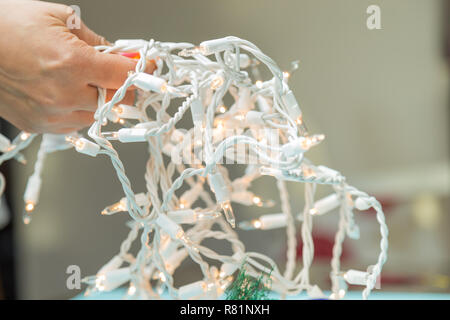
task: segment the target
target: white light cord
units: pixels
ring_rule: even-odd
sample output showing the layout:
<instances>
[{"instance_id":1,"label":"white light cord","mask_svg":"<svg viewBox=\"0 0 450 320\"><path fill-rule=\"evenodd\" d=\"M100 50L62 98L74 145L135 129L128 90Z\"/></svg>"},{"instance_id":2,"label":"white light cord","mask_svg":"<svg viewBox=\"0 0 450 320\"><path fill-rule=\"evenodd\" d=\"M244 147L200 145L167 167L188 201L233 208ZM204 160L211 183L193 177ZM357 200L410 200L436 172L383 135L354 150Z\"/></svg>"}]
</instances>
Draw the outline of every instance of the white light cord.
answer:
<instances>
[{"instance_id":1,"label":"white light cord","mask_svg":"<svg viewBox=\"0 0 450 320\"><path fill-rule=\"evenodd\" d=\"M284 296L305 291L313 298L322 295L319 288L310 282L309 271L315 256L312 231L314 215L326 213L339 206L340 219L331 261L332 299L341 299L347 291L343 281L365 286L362 295L365 300L375 286L387 256L388 232L381 206L376 199L346 184L344 176L328 167L313 165L303 154L322 141L324 135L308 135L299 105L287 82L290 73L281 71L275 62L251 42L234 37L203 41L198 47L185 43L166 43L153 40L119 40L111 46L98 46L96 50L112 54L131 54L139 58L136 67L107 103L106 90L99 87L98 107L94 122L88 131L89 140L75 133L66 137L65 147L54 137L56 150L63 150L70 143L79 152L90 156L105 155L109 157L125 196L101 212L108 215L127 211L131 218L129 225L131 229L115 257L95 275L84 280L90 285L87 294L112 289L129 282L128 299L160 299L165 289L172 299L218 298L232 281L232 275L243 266L250 275L258 276L260 272L270 273L273 290ZM264 174L275 178L281 201L281 213L240 224L248 229L286 228L287 244L286 267L283 274L272 259L260 253L246 251L233 228L236 216L241 219L241 213L233 211L232 203L237 202L252 208L272 206L273 202L262 199L247 188ZM352 208L359 210L375 209L381 233L380 252L377 262L365 272L342 273L339 268L344 237L357 238L359 234ZM136 194L115 147L115 143L141 143L149 152L144 174L146 191ZM183 261L189 258L198 266L203 275L201 281L175 288L173 274ZM305 201L302 213L291 207L286 181L302 182L305 186ZM31 182L33 209L37 202L45 154L55 150L46 149L42 143ZM4 151L0 158L0 163L16 156L36 135L23 134L14 140L12 149ZM233 251L229 254L217 253L202 242L211 239L229 242ZM245 174L235 179L230 179L227 162L234 159L248 166ZM322 202L313 199L318 185L331 185L336 193ZM135 106L124 106L119 104L131 86L138 87ZM297 225L301 221L302 266L297 272ZM258 64L266 65L273 77L265 82L259 78ZM144 72L152 59L157 67L152 76ZM133 254L132 246L136 240L140 249ZM115 131L105 130L111 126L122 126ZM4 188L4 180L0 178L0 190Z\"/></svg>"}]
</instances>

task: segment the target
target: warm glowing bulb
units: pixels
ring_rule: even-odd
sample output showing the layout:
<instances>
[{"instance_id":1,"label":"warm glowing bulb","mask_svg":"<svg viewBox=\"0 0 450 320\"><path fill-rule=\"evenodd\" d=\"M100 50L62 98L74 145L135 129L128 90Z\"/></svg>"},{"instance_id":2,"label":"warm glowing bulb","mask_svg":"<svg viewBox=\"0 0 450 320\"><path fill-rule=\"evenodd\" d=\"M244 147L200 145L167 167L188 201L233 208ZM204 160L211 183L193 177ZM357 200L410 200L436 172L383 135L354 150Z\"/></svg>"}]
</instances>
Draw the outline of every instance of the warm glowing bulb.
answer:
<instances>
[{"instance_id":1,"label":"warm glowing bulb","mask_svg":"<svg viewBox=\"0 0 450 320\"><path fill-rule=\"evenodd\" d=\"M129 287L127 294L131 296L135 294L136 292L136 288L132 283Z\"/></svg>"},{"instance_id":2,"label":"warm glowing bulb","mask_svg":"<svg viewBox=\"0 0 450 320\"><path fill-rule=\"evenodd\" d=\"M258 206L262 205L262 202L260 197L256 196L254 196L252 200L254 204Z\"/></svg>"},{"instance_id":3,"label":"warm glowing bulb","mask_svg":"<svg viewBox=\"0 0 450 320\"><path fill-rule=\"evenodd\" d=\"M184 57L192 56L196 54L206 54L207 52L205 48L201 46L196 46L198 47L188 48L184 49L179 52L178 55Z\"/></svg>"},{"instance_id":4,"label":"warm glowing bulb","mask_svg":"<svg viewBox=\"0 0 450 320\"><path fill-rule=\"evenodd\" d=\"M35 206L36 205L32 202L27 202L25 205L25 210L28 212L30 212L34 210Z\"/></svg>"},{"instance_id":5,"label":"warm glowing bulb","mask_svg":"<svg viewBox=\"0 0 450 320\"><path fill-rule=\"evenodd\" d=\"M122 114L123 112L123 108L119 106L115 106L111 109L118 114Z\"/></svg>"},{"instance_id":6,"label":"warm glowing bulb","mask_svg":"<svg viewBox=\"0 0 450 320\"><path fill-rule=\"evenodd\" d=\"M224 128L224 126L223 121L218 121L217 124L217 129L219 130L223 130Z\"/></svg>"},{"instance_id":7,"label":"warm glowing bulb","mask_svg":"<svg viewBox=\"0 0 450 320\"><path fill-rule=\"evenodd\" d=\"M303 140L301 144L303 149L306 150L307 150L311 147L312 143L312 142L311 138L307 138Z\"/></svg>"},{"instance_id":8,"label":"warm glowing bulb","mask_svg":"<svg viewBox=\"0 0 450 320\"><path fill-rule=\"evenodd\" d=\"M318 214L318 210L315 208L313 208L309 210L309 212L311 215L315 215Z\"/></svg>"},{"instance_id":9,"label":"warm glowing bulb","mask_svg":"<svg viewBox=\"0 0 450 320\"><path fill-rule=\"evenodd\" d=\"M29 138L30 137L30 133L24 132L22 134L21 132L20 139L23 141Z\"/></svg>"},{"instance_id":10,"label":"warm glowing bulb","mask_svg":"<svg viewBox=\"0 0 450 320\"><path fill-rule=\"evenodd\" d=\"M261 89L262 87L262 81L261 80L257 80L255 83L255 84L258 89Z\"/></svg>"},{"instance_id":11,"label":"warm glowing bulb","mask_svg":"<svg viewBox=\"0 0 450 320\"><path fill-rule=\"evenodd\" d=\"M310 177L315 175L314 170L313 170L310 168L307 167L303 169L303 175L306 177Z\"/></svg>"},{"instance_id":12,"label":"warm glowing bulb","mask_svg":"<svg viewBox=\"0 0 450 320\"><path fill-rule=\"evenodd\" d=\"M105 208L101 213L103 215L111 215L118 212L124 211L127 209L125 205L120 201L112 205Z\"/></svg>"},{"instance_id":13,"label":"warm glowing bulb","mask_svg":"<svg viewBox=\"0 0 450 320\"><path fill-rule=\"evenodd\" d=\"M224 113L228 110L227 109L224 105L221 105L218 110L219 110L219 112L223 114Z\"/></svg>"},{"instance_id":14,"label":"warm glowing bulb","mask_svg":"<svg viewBox=\"0 0 450 320\"><path fill-rule=\"evenodd\" d=\"M30 223L31 221L31 217L29 215L25 215L23 218L23 221L25 225L31 224Z\"/></svg>"},{"instance_id":15,"label":"warm glowing bulb","mask_svg":"<svg viewBox=\"0 0 450 320\"><path fill-rule=\"evenodd\" d=\"M66 141L70 143L77 148L82 149L84 145L84 142L81 140L75 137L70 136L66 136L65 139Z\"/></svg>"},{"instance_id":16,"label":"warm glowing bulb","mask_svg":"<svg viewBox=\"0 0 450 320\"><path fill-rule=\"evenodd\" d=\"M105 286L103 284L106 279L105 275L100 275L96 278L95 282L95 286L98 291L103 291L105 290Z\"/></svg>"},{"instance_id":17,"label":"warm glowing bulb","mask_svg":"<svg viewBox=\"0 0 450 320\"><path fill-rule=\"evenodd\" d=\"M110 140L117 140L119 137L118 132L104 132L102 133L104 138Z\"/></svg>"},{"instance_id":18,"label":"warm glowing bulb","mask_svg":"<svg viewBox=\"0 0 450 320\"><path fill-rule=\"evenodd\" d=\"M286 71L284 71L283 74L284 79L289 79L290 75L290 73Z\"/></svg>"},{"instance_id":19,"label":"warm glowing bulb","mask_svg":"<svg viewBox=\"0 0 450 320\"><path fill-rule=\"evenodd\" d=\"M215 90L219 88L223 85L224 81L224 78L220 76L215 77L212 81L210 86L211 88L211 89Z\"/></svg>"},{"instance_id":20,"label":"warm glowing bulb","mask_svg":"<svg viewBox=\"0 0 450 320\"><path fill-rule=\"evenodd\" d=\"M161 85L160 89L161 93L164 93L168 91L168 87L167 84L162 84L164 85Z\"/></svg>"},{"instance_id":21,"label":"warm glowing bulb","mask_svg":"<svg viewBox=\"0 0 450 320\"><path fill-rule=\"evenodd\" d=\"M255 229L260 229L262 225L261 221L259 220L254 220L253 219L252 224Z\"/></svg>"}]
</instances>

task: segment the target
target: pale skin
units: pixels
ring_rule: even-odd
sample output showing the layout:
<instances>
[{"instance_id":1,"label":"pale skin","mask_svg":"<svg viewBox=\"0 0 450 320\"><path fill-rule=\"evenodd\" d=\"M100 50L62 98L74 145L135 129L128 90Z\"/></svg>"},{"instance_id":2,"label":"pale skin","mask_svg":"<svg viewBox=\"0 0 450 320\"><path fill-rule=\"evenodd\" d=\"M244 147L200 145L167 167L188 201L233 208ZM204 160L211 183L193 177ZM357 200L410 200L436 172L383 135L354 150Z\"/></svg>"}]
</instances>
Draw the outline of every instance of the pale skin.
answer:
<instances>
[{"instance_id":1,"label":"pale skin","mask_svg":"<svg viewBox=\"0 0 450 320\"><path fill-rule=\"evenodd\" d=\"M107 100L110 100L116 89L120 87L127 77L129 71L135 70L136 60L116 54L99 53L93 46L108 44L106 40L92 31L81 22L81 29L68 29L67 20L73 12L70 8L64 5L30 0L0 0L0 116L22 130L34 133L57 133L62 134L80 130L93 122L93 116L97 107L98 87L107 88ZM121 103L132 104L135 98L131 89ZM156 66L150 63L146 71L151 73Z\"/></svg>"}]
</instances>

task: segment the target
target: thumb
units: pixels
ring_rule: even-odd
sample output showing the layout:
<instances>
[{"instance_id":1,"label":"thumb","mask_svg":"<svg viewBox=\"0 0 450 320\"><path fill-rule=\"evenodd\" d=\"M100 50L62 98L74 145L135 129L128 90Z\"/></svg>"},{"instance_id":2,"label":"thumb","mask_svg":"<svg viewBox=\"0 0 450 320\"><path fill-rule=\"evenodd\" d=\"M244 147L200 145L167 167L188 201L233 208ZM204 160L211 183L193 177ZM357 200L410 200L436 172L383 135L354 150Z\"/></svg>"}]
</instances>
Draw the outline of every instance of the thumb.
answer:
<instances>
[{"instance_id":1,"label":"thumb","mask_svg":"<svg viewBox=\"0 0 450 320\"><path fill-rule=\"evenodd\" d=\"M81 40L85 42L89 45L91 46L104 45L110 45L110 43L102 36L94 32L90 29L81 21L80 28L78 29L71 29L70 31L75 35Z\"/></svg>"}]
</instances>

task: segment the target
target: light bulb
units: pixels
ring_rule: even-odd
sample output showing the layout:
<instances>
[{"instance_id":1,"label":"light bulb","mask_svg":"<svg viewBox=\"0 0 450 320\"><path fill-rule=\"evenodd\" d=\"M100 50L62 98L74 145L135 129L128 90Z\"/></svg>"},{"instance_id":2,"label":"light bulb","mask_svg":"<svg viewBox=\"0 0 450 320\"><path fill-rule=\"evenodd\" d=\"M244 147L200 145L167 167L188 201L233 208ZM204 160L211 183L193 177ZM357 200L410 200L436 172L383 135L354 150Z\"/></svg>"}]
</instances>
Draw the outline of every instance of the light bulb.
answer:
<instances>
[{"instance_id":1,"label":"light bulb","mask_svg":"<svg viewBox=\"0 0 450 320\"><path fill-rule=\"evenodd\" d=\"M121 268L113 270L103 274L98 274L95 276L90 276L83 279L82 282L90 284L95 286L93 291L111 291L119 287L130 280L131 276L130 269L131 268L127 267L125 268Z\"/></svg>"},{"instance_id":2,"label":"light bulb","mask_svg":"<svg viewBox=\"0 0 450 320\"><path fill-rule=\"evenodd\" d=\"M128 289L127 293L129 296L133 296L136 292L136 287L132 284L131 283Z\"/></svg>"},{"instance_id":3,"label":"light bulb","mask_svg":"<svg viewBox=\"0 0 450 320\"><path fill-rule=\"evenodd\" d=\"M218 109L219 113L220 113L224 114L227 110L227 108L223 105L221 105L221 107L220 105Z\"/></svg>"},{"instance_id":4,"label":"light bulb","mask_svg":"<svg viewBox=\"0 0 450 320\"><path fill-rule=\"evenodd\" d=\"M179 298L183 300L192 299L196 298L200 296L203 296L207 290L207 283L204 281L198 281L187 285L181 286L178 291Z\"/></svg>"},{"instance_id":5,"label":"light bulb","mask_svg":"<svg viewBox=\"0 0 450 320\"><path fill-rule=\"evenodd\" d=\"M101 212L102 215L111 215L120 212L127 211L129 210L127 197L122 197L120 201L113 204L104 208ZM139 193L134 196L136 204L141 207L143 206L147 206L151 203L146 193Z\"/></svg>"},{"instance_id":6,"label":"light bulb","mask_svg":"<svg viewBox=\"0 0 450 320\"><path fill-rule=\"evenodd\" d=\"M28 201L25 205L25 211L29 213L33 211L35 208L35 203L29 201L29 203Z\"/></svg>"},{"instance_id":7,"label":"light bulb","mask_svg":"<svg viewBox=\"0 0 450 320\"><path fill-rule=\"evenodd\" d=\"M337 208L340 204L341 203L339 195L335 193L332 194L319 200L314 203L313 207L309 210L309 214L314 215L322 215L327 213Z\"/></svg>"},{"instance_id":8,"label":"light bulb","mask_svg":"<svg viewBox=\"0 0 450 320\"><path fill-rule=\"evenodd\" d=\"M196 54L201 54L206 55L206 53L207 53L205 48L200 46L195 46L197 47L190 48L186 48L182 50L178 53L179 56L186 57L192 56Z\"/></svg>"},{"instance_id":9,"label":"light bulb","mask_svg":"<svg viewBox=\"0 0 450 320\"><path fill-rule=\"evenodd\" d=\"M261 229L262 224L260 220L259 219L255 219L250 221L244 221L239 224L239 227L244 230L252 230Z\"/></svg>"},{"instance_id":10,"label":"light bulb","mask_svg":"<svg viewBox=\"0 0 450 320\"><path fill-rule=\"evenodd\" d=\"M259 197L258 196L254 196L252 199L253 204L254 204L259 207L271 207L275 205L275 202L271 200L263 200Z\"/></svg>"},{"instance_id":11,"label":"light bulb","mask_svg":"<svg viewBox=\"0 0 450 320\"><path fill-rule=\"evenodd\" d=\"M163 93L167 91L167 84L165 80L161 78L142 72L139 72L135 77L133 80L133 84L137 87L145 91L152 91L160 93Z\"/></svg>"},{"instance_id":12,"label":"light bulb","mask_svg":"<svg viewBox=\"0 0 450 320\"><path fill-rule=\"evenodd\" d=\"M108 140L118 140L118 132L102 132L103 137Z\"/></svg>"},{"instance_id":13,"label":"light bulb","mask_svg":"<svg viewBox=\"0 0 450 320\"><path fill-rule=\"evenodd\" d=\"M104 215L111 215L115 213L124 211L126 210L126 206L125 206L120 202L118 202L114 204L107 207L101 211L101 214Z\"/></svg>"},{"instance_id":14,"label":"light bulb","mask_svg":"<svg viewBox=\"0 0 450 320\"><path fill-rule=\"evenodd\" d=\"M100 292L105 290L105 286L103 284L106 279L105 275L102 275L98 276L95 282L95 286L98 291L100 291Z\"/></svg>"},{"instance_id":15,"label":"light bulb","mask_svg":"<svg viewBox=\"0 0 450 320\"><path fill-rule=\"evenodd\" d=\"M294 156L309 150L312 147L320 143L326 137L322 134L318 134L320 135L316 135L305 137L300 137L295 139L290 142L289 142L282 146L282 152L287 156Z\"/></svg>"},{"instance_id":16,"label":"light bulb","mask_svg":"<svg viewBox=\"0 0 450 320\"><path fill-rule=\"evenodd\" d=\"M224 213L226 219L234 229L235 225L235 217L230 203L231 197L229 188L225 182L224 178L220 172L217 172L213 174L209 174L209 178L210 184L212 189L215 194L217 202L219 203Z\"/></svg>"},{"instance_id":17,"label":"light bulb","mask_svg":"<svg viewBox=\"0 0 450 320\"><path fill-rule=\"evenodd\" d=\"M77 148L82 148L84 145L83 141L80 139L76 137L70 136L66 136L65 140Z\"/></svg>"},{"instance_id":18,"label":"light bulb","mask_svg":"<svg viewBox=\"0 0 450 320\"><path fill-rule=\"evenodd\" d=\"M190 224L195 223L199 221L203 221L210 220L217 218L221 215L220 212L198 212L194 210L177 210L173 211L169 211L167 214L169 218L178 223L185 224Z\"/></svg>"},{"instance_id":19,"label":"light bulb","mask_svg":"<svg viewBox=\"0 0 450 320\"><path fill-rule=\"evenodd\" d=\"M125 143L130 142L142 142L146 141L146 137L147 129L143 128L123 128L118 131L118 140Z\"/></svg>"},{"instance_id":20,"label":"light bulb","mask_svg":"<svg viewBox=\"0 0 450 320\"><path fill-rule=\"evenodd\" d=\"M263 119L264 113L262 112L256 111L250 110L252 111L247 112L245 116L245 118L246 122L250 125L257 125L261 126L265 124L264 117Z\"/></svg>"},{"instance_id":21,"label":"light bulb","mask_svg":"<svg viewBox=\"0 0 450 320\"><path fill-rule=\"evenodd\" d=\"M218 75L211 81L210 87L212 90L216 90L221 87L224 83L224 78L222 76Z\"/></svg>"},{"instance_id":22,"label":"light bulb","mask_svg":"<svg viewBox=\"0 0 450 320\"><path fill-rule=\"evenodd\" d=\"M161 213L155 221L158 226L163 230L173 239L183 239L185 236L183 229L175 222L166 215Z\"/></svg>"},{"instance_id":23,"label":"light bulb","mask_svg":"<svg viewBox=\"0 0 450 320\"><path fill-rule=\"evenodd\" d=\"M367 283L367 281L369 274L366 272L351 269L346 272L345 272L343 276L346 282L353 285L360 285L365 286Z\"/></svg>"},{"instance_id":24,"label":"light bulb","mask_svg":"<svg viewBox=\"0 0 450 320\"><path fill-rule=\"evenodd\" d=\"M99 145L84 138L79 138L71 136L66 136L65 140L74 146L76 151L93 157L97 156L98 152L100 151L100 147Z\"/></svg>"},{"instance_id":25,"label":"light bulb","mask_svg":"<svg viewBox=\"0 0 450 320\"><path fill-rule=\"evenodd\" d=\"M160 272L159 274L159 278L162 282L166 282L167 279L166 278L163 272Z\"/></svg>"},{"instance_id":26,"label":"light bulb","mask_svg":"<svg viewBox=\"0 0 450 320\"><path fill-rule=\"evenodd\" d=\"M32 218L30 212L24 211L22 218L24 224L27 225L31 223Z\"/></svg>"},{"instance_id":27,"label":"light bulb","mask_svg":"<svg viewBox=\"0 0 450 320\"><path fill-rule=\"evenodd\" d=\"M20 135L20 139L23 141L27 140L31 135L30 133L26 132L22 132Z\"/></svg>"},{"instance_id":28,"label":"light bulb","mask_svg":"<svg viewBox=\"0 0 450 320\"><path fill-rule=\"evenodd\" d=\"M283 213L275 213L271 214L263 215L256 219L249 221L244 221L239 224L239 227L244 230L269 230L284 227L287 225L287 215Z\"/></svg>"},{"instance_id":29,"label":"light bulb","mask_svg":"<svg viewBox=\"0 0 450 320\"><path fill-rule=\"evenodd\" d=\"M231 228L235 228L235 217L231 205L230 201L226 201L221 203L221 207L224 213L226 219L230 224L233 227Z\"/></svg>"},{"instance_id":30,"label":"light bulb","mask_svg":"<svg viewBox=\"0 0 450 320\"><path fill-rule=\"evenodd\" d=\"M301 110L295 97L292 91L288 90L282 97L282 99L287 109L287 111L291 119L298 119L302 114Z\"/></svg>"},{"instance_id":31,"label":"light bulb","mask_svg":"<svg viewBox=\"0 0 450 320\"><path fill-rule=\"evenodd\" d=\"M222 121L217 121L216 129L219 129L217 130L222 131L224 128L224 122Z\"/></svg>"},{"instance_id":32,"label":"light bulb","mask_svg":"<svg viewBox=\"0 0 450 320\"><path fill-rule=\"evenodd\" d=\"M309 167L304 167L302 170L302 174L306 177L312 177L316 175L313 169Z\"/></svg>"}]
</instances>

